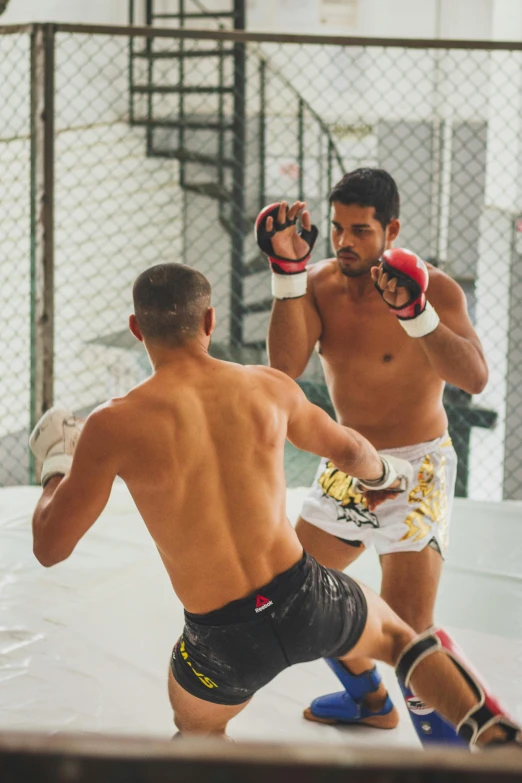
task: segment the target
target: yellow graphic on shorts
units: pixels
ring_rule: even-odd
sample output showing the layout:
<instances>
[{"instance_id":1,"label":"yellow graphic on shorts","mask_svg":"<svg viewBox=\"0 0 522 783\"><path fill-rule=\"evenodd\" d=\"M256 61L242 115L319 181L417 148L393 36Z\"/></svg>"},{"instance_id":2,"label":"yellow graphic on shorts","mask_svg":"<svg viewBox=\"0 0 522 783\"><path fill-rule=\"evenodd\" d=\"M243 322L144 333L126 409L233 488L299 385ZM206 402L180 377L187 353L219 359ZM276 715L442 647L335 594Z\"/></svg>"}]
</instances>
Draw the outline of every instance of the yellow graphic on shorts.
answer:
<instances>
[{"instance_id":1,"label":"yellow graphic on shorts","mask_svg":"<svg viewBox=\"0 0 522 783\"><path fill-rule=\"evenodd\" d=\"M188 659L188 654L185 647L184 639L181 637L179 648L182 657L185 661L187 665L191 668L193 672L206 687L211 689L211 688L220 687L208 677L197 671L196 670L193 665Z\"/></svg>"},{"instance_id":2,"label":"yellow graphic on shorts","mask_svg":"<svg viewBox=\"0 0 522 783\"><path fill-rule=\"evenodd\" d=\"M340 471L331 461L327 462L325 470L318 479L318 483L321 487L326 495L332 497L344 506L355 504L361 504L367 507L367 502L365 496L360 492L355 491L353 487L354 478Z\"/></svg>"},{"instance_id":3,"label":"yellow graphic on shorts","mask_svg":"<svg viewBox=\"0 0 522 783\"><path fill-rule=\"evenodd\" d=\"M426 454L419 469L417 486L410 491L408 498L410 504L417 504L416 508L409 514L405 520L408 530L400 540L412 539L414 543L421 540L432 532L432 526L437 524L443 549L447 544L447 529L448 523L447 514L446 473L446 457L442 455L437 469L431 456Z\"/></svg>"}]
</instances>

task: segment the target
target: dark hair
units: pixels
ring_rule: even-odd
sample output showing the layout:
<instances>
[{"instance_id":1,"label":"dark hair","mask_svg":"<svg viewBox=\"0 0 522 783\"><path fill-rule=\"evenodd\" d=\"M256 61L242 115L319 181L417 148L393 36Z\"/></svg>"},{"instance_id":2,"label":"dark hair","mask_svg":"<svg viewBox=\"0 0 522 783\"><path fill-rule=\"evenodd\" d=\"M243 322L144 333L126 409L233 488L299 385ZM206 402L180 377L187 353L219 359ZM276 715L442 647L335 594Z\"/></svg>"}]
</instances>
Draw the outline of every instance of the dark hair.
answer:
<instances>
[{"instance_id":1,"label":"dark hair","mask_svg":"<svg viewBox=\"0 0 522 783\"><path fill-rule=\"evenodd\" d=\"M384 230L392 219L399 218L400 200L397 185L389 173L382 169L372 168L359 168L344 175L342 179L333 187L329 197L329 203L338 202L345 205L357 204L363 206L375 208L375 217L381 224Z\"/></svg>"},{"instance_id":2,"label":"dark hair","mask_svg":"<svg viewBox=\"0 0 522 783\"><path fill-rule=\"evenodd\" d=\"M173 347L182 345L197 334L201 328L204 315L210 305L211 288L207 279L199 271L178 263L167 263L154 266L141 273L134 283L133 290L134 309L139 328L146 339Z\"/></svg>"}]
</instances>

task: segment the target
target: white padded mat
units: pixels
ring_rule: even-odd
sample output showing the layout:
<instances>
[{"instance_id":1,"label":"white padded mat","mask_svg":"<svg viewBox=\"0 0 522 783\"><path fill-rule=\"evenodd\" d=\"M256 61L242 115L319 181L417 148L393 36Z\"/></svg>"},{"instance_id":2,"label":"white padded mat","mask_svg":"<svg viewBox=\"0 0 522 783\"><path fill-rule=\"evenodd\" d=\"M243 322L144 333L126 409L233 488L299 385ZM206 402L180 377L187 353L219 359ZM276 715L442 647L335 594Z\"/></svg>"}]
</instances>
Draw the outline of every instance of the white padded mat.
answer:
<instances>
[{"instance_id":1,"label":"white padded mat","mask_svg":"<svg viewBox=\"0 0 522 783\"><path fill-rule=\"evenodd\" d=\"M32 555L30 520L40 489L31 486L0 489L0 730L37 730L51 734L64 731L142 735L166 738L174 733L165 685L170 651L181 630L184 617L156 551L124 485L116 483L105 512L66 562L45 570ZM522 719L522 503L479 503L457 499L452 528L452 544L442 580L436 620L447 627L516 719ZM315 696L338 689L336 679L322 661L287 669L256 696L246 710L230 723L229 734L236 739L312 742L416 747L419 743L411 726L391 668L380 667L402 719L398 729L386 732L368 728L332 727L306 722L300 712ZM380 568L373 552L366 552L351 569L350 573L378 590ZM288 515L295 521L305 489L288 490Z\"/></svg>"}]
</instances>

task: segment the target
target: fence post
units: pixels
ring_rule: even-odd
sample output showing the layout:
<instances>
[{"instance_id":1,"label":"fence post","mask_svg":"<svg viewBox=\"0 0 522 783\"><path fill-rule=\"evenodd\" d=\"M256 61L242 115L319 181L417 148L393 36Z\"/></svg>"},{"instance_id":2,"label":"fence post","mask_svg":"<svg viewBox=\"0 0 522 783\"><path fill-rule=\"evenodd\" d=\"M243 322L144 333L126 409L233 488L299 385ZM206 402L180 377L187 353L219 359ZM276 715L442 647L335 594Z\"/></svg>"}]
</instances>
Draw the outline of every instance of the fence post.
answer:
<instances>
[{"instance_id":1,"label":"fence post","mask_svg":"<svg viewBox=\"0 0 522 783\"><path fill-rule=\"evenodd\" d=\"M233 226L231 256L230 341L233 346L242 346L244 339L244 290L243 286L244 246L244 236L246 220L245 211L245 177L246 111L246 43L234 43L234 108L232 154L234 162L232 169L233 184L232 182L231 222ZM234 0L234 29L245 30L245 0Z\"/></svg>"},{"instance_id":2,"label":"fence post","mask_svg":"<svg viewBox=\"0 0 522 783\"><path fill-rule=\"evenodd\" d=\"M31 40L31 373L30 428L32 429L40 416L53 404L54 356L54 150L54 55L55 33L54 26L50 24L36 24L33 29ZM30 481L39 480L40 465L36 465L31 454L30 471Z\"/></svg>"}]
</instances>

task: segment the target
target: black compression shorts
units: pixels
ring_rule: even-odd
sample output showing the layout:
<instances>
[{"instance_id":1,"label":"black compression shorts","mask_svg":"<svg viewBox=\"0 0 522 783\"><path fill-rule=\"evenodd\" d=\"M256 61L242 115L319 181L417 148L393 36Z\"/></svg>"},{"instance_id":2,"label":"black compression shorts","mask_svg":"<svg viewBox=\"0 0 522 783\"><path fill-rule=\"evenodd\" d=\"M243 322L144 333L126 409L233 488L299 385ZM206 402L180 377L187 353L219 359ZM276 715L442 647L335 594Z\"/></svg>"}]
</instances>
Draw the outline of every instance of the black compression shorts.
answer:
<instances>
[{"instance_id":1,"label":"black compression shorts","mask_svg":"<svg viewBox=\"0 0 522 783\"><path fill-rule=\"evenodd\" d=\"M173 674L178 683L192 695L213 703L231 705L241 704L288 666L325 657L342 657L358 642L366 624L367 608L365 597L355 581L343 573L323 567L305 552L300 561L249 596L233 601L221 608L206 614L185 613L185 626L182 635L174 647L171 664Z\"/></svg>"}]
</instances>

